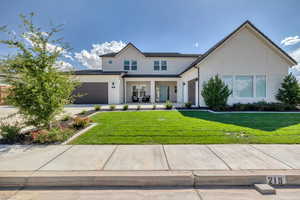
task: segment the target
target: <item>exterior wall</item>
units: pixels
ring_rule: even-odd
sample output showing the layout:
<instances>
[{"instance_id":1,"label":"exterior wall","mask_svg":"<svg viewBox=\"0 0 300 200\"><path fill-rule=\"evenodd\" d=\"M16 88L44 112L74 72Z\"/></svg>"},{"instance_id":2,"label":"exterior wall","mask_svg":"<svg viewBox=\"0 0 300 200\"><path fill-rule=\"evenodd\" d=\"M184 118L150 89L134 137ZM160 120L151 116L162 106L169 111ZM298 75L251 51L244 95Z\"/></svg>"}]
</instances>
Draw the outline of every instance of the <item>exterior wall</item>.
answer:
<instances>
[{"instance_id":1,"label":"exterior wall","mask_svg":"<svg viewBox=\"0 0 300 200\"><path fill-rule=\"evenodd\" d=\"M221 76L226 75L266 75L266 85L267 89L266 94L266 98L239 98L234 96L229 98L229 104L240 102L242 103L255 102L263 100L270 102L276 101L275 95L276 95L284 76L288 74L289 65L287 61L265 42L260 38L249 28L243 28L230 39L212 53L202 62L198 64L200 80L200 93L203 86L203 82L206 81L213 76L217 74ZM202 97L200 94L200 106L206 106Z\"/></svg>"},{"instance_id":2,"label":"exterior wall","mask_svg":"<svg viewBox=\"0 0 300 200\"><path fill-rule=\"evenodd\" d=\"M102 69L105 71L124 71L123 66L124 60L136 60L137 62L137 70L135 71L128 71L128 74L178 74L181 72L193 62L196 58L197 57L146 57L134 48L130 46L128 48L123 50L120 54L115 56L116 57L102 57ZM156 60L160 61L163 60L167 61L167 70L165 71L154 71L154 61L157 61ZM112 64L109 64L110 59L112 62Z\"/></svg>"},{"instance_id":3,"label":"exterior wall","mask_svg":"<svg viewBox=\"0 0 300 200\"><path fill-rule=\"evenodd\" d=\"M122 101L123 95L122 97L123 92L122 78L118 75L79 75L81 76L77 76L74 78L80 82L108 82L108 103L111 104L118 104L122 103ZM114 89L113 87L114 84Z\"/></svg>"},{"instance_id":4,"label":"exterior wall","mask_svg":"<svg viewBox=\"0 0 300 200\"><path fill-rule=\"evenodd\" d=\"M183 103L181 104L188 102L188 81L199 78L198 77L198 70L197 68L193 68L189 70L188 71L181 75L180 83L180 87L178 87L178 91L180 91L177 98L180 100L179 103ZM196 98L195 101L197 106L198 98L198 92L197 90L195 94ZM196 85L198 89L198 81L196 81Z\"/></svg>"}]
</instances>

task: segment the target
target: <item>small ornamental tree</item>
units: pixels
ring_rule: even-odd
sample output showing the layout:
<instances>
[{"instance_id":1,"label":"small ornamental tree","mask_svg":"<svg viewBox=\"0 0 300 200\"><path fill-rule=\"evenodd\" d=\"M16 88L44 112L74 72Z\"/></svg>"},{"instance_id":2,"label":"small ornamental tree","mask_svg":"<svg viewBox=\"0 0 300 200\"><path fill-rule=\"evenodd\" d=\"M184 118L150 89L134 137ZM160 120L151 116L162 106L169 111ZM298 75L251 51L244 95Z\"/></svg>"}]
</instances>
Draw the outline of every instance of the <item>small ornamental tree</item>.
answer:
<instances>
[{"instance_id":1,"label":"small ornamental tree","mask_svg":"<svg viewBox=\"0 0 300 200\"><path fill-rule=\"evenodd\" d=\"M218 75L216 75L216 76L209 79L208 82L204 82L203 89L201 93L201 94L203 97L206 105L210 108L216 110L221 110L226 108L228 98L232 93L232 92L224 82L220 79Z\"/></svg>"},{"instance_id":2,"label":"small ornamental tree","mask_svg":"<svg viewBox=\"0 0 300 200\"><path fill-rule=\"evenodd\" d=\"M8 34L8 39L0 40L0 44L8 45L8 47L16 49L16 54L4 57L0 63L2 73L5 75L6 82L11 86L9 90L9 95L6 100L10 104L17 107L19 111L24 117L28 125L32 125L41 128L46 128L50 129L55 116L63 110L64 105L69 103L72 99L71 94L77 84L71 77L69 73L61 72L58 68L57 64L60 58L68 49L67 45L63 43L61 39L52 39L55 33L60 32L60 26L52 27L49 32L42 32L40 28L35 26L32 21L34 14L30 14L30 16L25 16L21 15L21 19L23 23L21 33L8 32L5 26L0 29Z\"/></svg>"},{"instance_id":3,"label":"small ornamental tree","mask_svg":"<svg viewBox=\"0 0 300 200\"><path fill-rule=\"evenodd\" d=\"M281 102L285 104L297 106L300 102L300 87L298 82L295 76L290 73L290 74L286 76L281 84L281 88L278 90L278 94L276 95L276 99Z\"/></svg>"}]
</instances>

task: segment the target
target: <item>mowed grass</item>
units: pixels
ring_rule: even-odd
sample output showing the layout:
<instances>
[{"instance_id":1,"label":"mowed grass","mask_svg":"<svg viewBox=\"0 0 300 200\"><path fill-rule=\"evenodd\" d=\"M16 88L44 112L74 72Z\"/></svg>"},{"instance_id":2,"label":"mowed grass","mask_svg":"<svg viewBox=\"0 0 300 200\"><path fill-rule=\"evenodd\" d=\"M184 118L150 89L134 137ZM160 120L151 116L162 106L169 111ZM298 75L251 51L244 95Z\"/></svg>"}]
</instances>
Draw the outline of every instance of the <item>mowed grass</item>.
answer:
<instances>
[{"instance_id":1,"label":"mowed grass","mask_svg":"<svg viewBox=\"0 0 300 200\"><path fill-rule=\"evenodd\" d=\"M240 143L287 143L291 144L300 143L300 113L253 113L249 114L245 113L241 114L236 113L220 114L216 114L207 112L191 111L138 111L134 112L105 112L97 114L92 117L93 121L99 124L71 142L73 144L217 144Z\"/></svg>"}]
</instances>

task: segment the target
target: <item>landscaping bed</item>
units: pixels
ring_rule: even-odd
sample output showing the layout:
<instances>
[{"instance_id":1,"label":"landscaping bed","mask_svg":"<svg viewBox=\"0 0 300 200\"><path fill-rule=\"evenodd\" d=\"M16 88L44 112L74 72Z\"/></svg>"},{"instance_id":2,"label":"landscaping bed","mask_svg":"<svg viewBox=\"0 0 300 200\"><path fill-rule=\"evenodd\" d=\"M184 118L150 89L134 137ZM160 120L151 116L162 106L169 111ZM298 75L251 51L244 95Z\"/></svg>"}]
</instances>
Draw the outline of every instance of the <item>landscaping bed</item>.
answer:
<instances>
[{"instance_id":1,"label":"landscaping bed","mask_svg":"<svg viewBox=\"0 0 300 200\"><path fill-rule=\"evenodd\" d=\"M300 113L235 113L217 114L201 111L171 111L167 112L163 111L131 112L121 112L105 112L93 115L91 118L97 125L71 142L73 144L211 144L244 143L282 143L293 144L300 143Z\"/></svg>"}]
</instances>

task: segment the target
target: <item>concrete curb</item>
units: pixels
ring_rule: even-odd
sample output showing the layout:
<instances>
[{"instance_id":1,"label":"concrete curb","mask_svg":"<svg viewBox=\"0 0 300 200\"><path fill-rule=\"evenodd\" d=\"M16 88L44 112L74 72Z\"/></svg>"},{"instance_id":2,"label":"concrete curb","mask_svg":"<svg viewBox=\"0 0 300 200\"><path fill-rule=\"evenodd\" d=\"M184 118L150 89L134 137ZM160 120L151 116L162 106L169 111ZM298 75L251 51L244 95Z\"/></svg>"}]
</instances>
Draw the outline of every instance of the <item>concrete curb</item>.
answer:
<instances>
[{"instance_id":1,"label":"concrete curb","mask_svg":"<svg viewBox=\"0 0 300 200\"><path fill-rule=\"evenodd\" d=\"M241 186L259 184L282 185L300 185L300 170L259 170L246 170L244 171L164 171L43 171L9 172L0 172L0 187L31 186L57 186L61 187L66 186L93 186L116 187L131 187L135 186L154 187L172 187L176 186L187 187L210 186ZM273 184L269 182L269 178L274 176L279 177L284 177L284 181L279 184L275 182Z\"/></svg>"}]
</instances>

